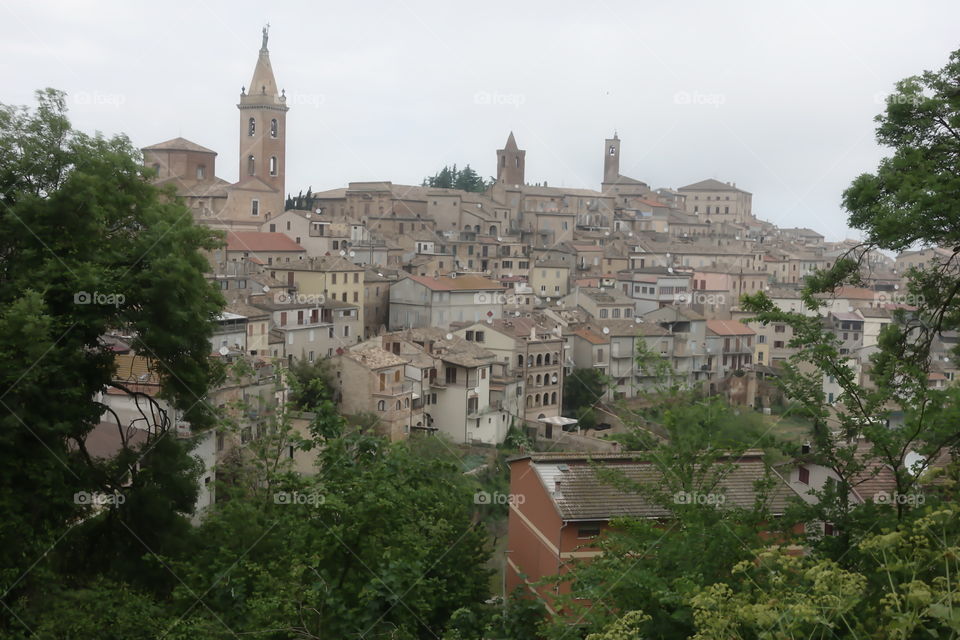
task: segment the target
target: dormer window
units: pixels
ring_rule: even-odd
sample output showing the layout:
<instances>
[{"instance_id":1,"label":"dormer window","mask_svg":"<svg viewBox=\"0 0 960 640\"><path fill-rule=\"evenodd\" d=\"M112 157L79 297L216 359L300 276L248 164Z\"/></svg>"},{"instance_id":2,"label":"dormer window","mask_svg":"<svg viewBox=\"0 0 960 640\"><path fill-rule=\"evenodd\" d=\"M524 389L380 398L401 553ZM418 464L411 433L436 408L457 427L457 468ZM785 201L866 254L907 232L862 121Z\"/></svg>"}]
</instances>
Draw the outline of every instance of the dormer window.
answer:
<instances>
[{"instance_id":1,"label":"dormer window","mask_svg":"<svg viewBox=\"0 0 960 640\"><path fill-rule=\"evenodd\" d=\"M255 118L251 117L248 121L248 136L253 137L256 132L256 122Z\"/></svg>"},{"instance_id":2,"label":"dormer window","mask_svg":"<svg viewBox=\"0 0 960 640\"><path fill-rule=\"evenodd\" d=\"M277 119L272 119L270 123L270 137L277 138L278 134L278 123Z\"/></svg>"}]
</instances>

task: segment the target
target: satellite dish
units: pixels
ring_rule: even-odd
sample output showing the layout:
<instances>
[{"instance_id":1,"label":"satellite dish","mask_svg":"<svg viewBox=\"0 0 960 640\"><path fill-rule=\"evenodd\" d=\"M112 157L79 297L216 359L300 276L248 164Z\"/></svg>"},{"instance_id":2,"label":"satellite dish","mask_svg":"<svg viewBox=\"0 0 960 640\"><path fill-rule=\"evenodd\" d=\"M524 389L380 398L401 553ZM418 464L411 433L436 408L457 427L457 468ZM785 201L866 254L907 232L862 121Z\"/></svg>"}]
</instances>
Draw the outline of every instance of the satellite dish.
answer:
<instances>
[{"instance_id":1,"label":"satellite dish","mask_svg":"<svg viewBox=\"0 0 960 640\"><path fill-rule=\"evenodd\" d=\"M449 275L449 276L451 279L455 279L457 277L457 273L455 272L451 272Z\"/></svg>"},{"instance_id":2,"label":"satellite dish","mask_svg":"<svg viewBox=\"0 0 960 640\"><path fill-rule=\"evenodd\" d=\"M378 272L377 274L379 277L383 277L383 273Z\"/></svg>"},{"instance_id":3,"label":"satellite dish","mask_svg":"<svg viewBox=\"0 0 960 640\"><path fill-rule=\"evenodd\" d=\"M644 320L640 317L635 317L634 320L635 323L642 323L643 321Z\"/></svg>"},{"instance_id":4,"label":"satellite dish","mask_svg":"<svg viewBox=\"0 0 960 640\"><path fill-rule=\"evenodd\" d=\"M218 351L219 352L221 356L226 356L229 354L229 350L226 346L222 346Z\"/></svg>"},{"instance_id":5,"label":"satellite dish","mask_svg":"<svg viewBox=\"0 0 960 640\"><path fill-rule=\"evenodd\" d=\"M546 297L546 302L550 302L551 300L551 298L550 297Z\"/></svg>"},{"instance_id":6,"label":"satellite dish","mask_svg":"<svg viewBox=\"0 0 960 640\"><path fill-rule=\"evenodd\" d=\"M633 234L632 231L630 232L628 232L628 237L632 237Z\"/></svg>"},{"instance_id":7,"label":"satellite dish","mask_svg":"<svg viewBox=\"0 0 960 640\"><path fill-rule=\"evenodd\" d=\"M320 214L322 213L322 209L318 208L315 211L316 214Z\"/></svg>"},{"instance_id":8,"label":"satellite dish","mask_svg":"<svg viewBox=\"0 0 960 640\"><path fill-rule=\"evenodd\" d=\"M262 290L265 294L266 293L270 291L270 287L266 285L265 284L262 288Z\"/></svg>"},{"instance_id":9,"label":"satellite dish","mask_svg":"<svg viewBox=\"0 0 960 640\"><path fill-rule=\"evenodd\" d=\"M308 219L312 218L310 213L306 213L308 214L305 214L305 218Z\"/></svg>"},{"instance_id":10,"label":"satellite dish","mask_svg":"<svg viewBox=\"0 0 960 640\"><path fill-rule=\"evenodd\" d=\"M667 267L668 273L673 273L673 267Z\"/></svg>"},{"instance_id":11,"label":"satellite dish","mask_svg":"<svg viewBox=\"0 0 960 640\"><path fill-rule=\"evenodd\" d=\"M349 253L350 258L351 257L355 257L356 253L355 252L351 250Z\"/></svg>"},{"instance_id":12,"label":"satellite dish","mask_svg":"<svg viewBox=\"0 0 960 640\"><path fill-rule=\"evenodd\" d=\"M606 335L610 333L610 329L607 327L603 327L602 332L605 336Z\"/></svg>"},{"instance_id":13,"label":"satellite dish","mask_svg":"<svg viewBox=\"0 0 960 640\"><path fill-rule=\"evenodd\" d=\"M339 253L340 256L342 257L346 255L346 252L343 250L342 249Z\"/></svg>"},{"instance_id":14,"label":"satellite dish","mask_svg":"<svg viewBox=\"0 0 960 640\"><path fill-rule=\"evenodd\" d=\"M894 289L897 290L899 289L899 285L898 284L894 284Z\"/></svg>"},{"instance_id":15,"label":"satellite dish","mask_svg":"<svg viewBox=\"0 0 960 640\"><path fill-rule=\"evenodd\" d=\"M604 234L605 236L609 236L610 234L610 232L609 231L605 231Z\"/></svg>"},{"instance_id":16,"label":"satellite dish","mask_svg":"<svg viewBox=\"0 0 960 640\"><path fill-rule=\"evenodd\" d=\"M488 318L486 321L487 323L491 325L493 324L493 320L492 318Z\"/></svg>"},{"instance_id":17,"label":"satellite dish","mask_svg":"<svg viewBox=\"0 0 960 640\"><path fill-rule=\"evenodd\" d=\"M515 317L520 317L521 313L519 311L515 311L517 312L514 312Z\"/></svg>"},{"instance_id":18,"label":"satellite dish","mask_svg":"<svg viewBox=\"0 0 960 640\"><path fill-rule=\"evenodd\" d=\"M452 340L454 336L453 335L452 333L447 333L445 337L448 340Z\"/></svg>"},{"instance_id":19,"label":"satellite dish","mask_svg":"<svg viewBox=\"0 0 960 640\"><path fill-rule=\"evenodd\" d=\"M498 236L497 239L498 242L502 242L503 241L502 237Z\"/></svg>"}]
</instances>

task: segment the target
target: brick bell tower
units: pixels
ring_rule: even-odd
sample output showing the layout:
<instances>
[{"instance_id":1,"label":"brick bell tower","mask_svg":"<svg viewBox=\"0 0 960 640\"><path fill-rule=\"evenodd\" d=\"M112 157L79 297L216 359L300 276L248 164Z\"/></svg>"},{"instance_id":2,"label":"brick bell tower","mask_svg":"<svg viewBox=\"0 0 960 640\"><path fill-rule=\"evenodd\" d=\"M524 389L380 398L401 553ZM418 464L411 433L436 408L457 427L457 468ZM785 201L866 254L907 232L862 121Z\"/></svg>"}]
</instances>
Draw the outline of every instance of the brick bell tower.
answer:
<instances>
[{"instance_id":1,"label":"brick bell tower","mask_svg":"<svg viewBox=\"0 0 960 640\"><path fill-rule=\"evenodd\" d=\"M511 131L504 148L497 151L497 182L502 184L511 185L524 185L525 161L525 150L520 150L517 145L512 131Z\"/></svg>"},{"instance_id":2,"label":"brick bell tower","mask_svg":"<svg viewBox=\"0 0 960 640\"><path fill-rule=\"evenodd\" d=\"M262 31L262 43L249 88L243 87L237 107L240 112L239 135L239 178L237 186L245 190L252 190L260 192L250 197L252 207L263 220L268 213L274 216L283 212L285 199L285 162L286 114L289 108L286 104L285 91L278 91L267 48L269 24Z\"/></svg>"},{"instance_id":3,"label":"brick bell tower","mask_svg":"<svg viewBox=\"0 0 960 640\"><path fill-rule=\"evenodd\" d=\"M620 175L620 141L615 131L613 138L605 139L604 156L604 166L603 183L608 184L617 182Z\"/></svg>"}]
</instances>

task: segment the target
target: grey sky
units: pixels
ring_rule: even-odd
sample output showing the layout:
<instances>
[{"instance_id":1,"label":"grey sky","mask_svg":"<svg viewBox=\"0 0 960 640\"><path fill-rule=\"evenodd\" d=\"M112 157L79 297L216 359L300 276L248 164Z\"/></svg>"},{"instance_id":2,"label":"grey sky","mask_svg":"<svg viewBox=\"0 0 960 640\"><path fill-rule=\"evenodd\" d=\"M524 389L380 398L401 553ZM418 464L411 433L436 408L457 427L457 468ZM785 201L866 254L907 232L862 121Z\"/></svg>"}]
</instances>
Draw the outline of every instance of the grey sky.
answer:
<instances>
[{"instance_id":1,"label":"grey sky","mask_svg":"<svg viewBox=\"0 0 960 640\"><path fill-rule=\"evenodd\" d=\"M277 80L290 99L287 146L287 190L324 190L362 179L415 184L447 163L470 164L486 178L495 172L495 153L512 129L527 154L527 181L598 189L602 171L603 140L617 130L623 142L621 173L658 186L680 186L713 176L754 193L754 214L783 226L811 226L833 239L849 236L839 194L856 174L873 169L884 152L873 141L873 118L896 79L942 66L960 43L960 2L832 2L793 4L766 2L492 2L272 3L268 14L249 2L87 2L34 0L0 5L0 103L31 103L33 89L50 86L68 91L73 124L83 131L126 132L138 147L181 136L218 151L218 176L237 180L238 91L250 81L264 22L271 22L270 51Z\"/></svg>"}]
</instances>

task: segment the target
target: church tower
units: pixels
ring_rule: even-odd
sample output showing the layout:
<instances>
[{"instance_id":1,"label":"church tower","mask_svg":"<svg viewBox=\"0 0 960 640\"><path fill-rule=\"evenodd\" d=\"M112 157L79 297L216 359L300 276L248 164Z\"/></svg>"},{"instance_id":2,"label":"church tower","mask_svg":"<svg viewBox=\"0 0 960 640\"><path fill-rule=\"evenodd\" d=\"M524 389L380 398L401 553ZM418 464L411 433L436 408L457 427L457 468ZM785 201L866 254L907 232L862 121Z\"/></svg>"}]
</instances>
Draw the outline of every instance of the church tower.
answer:
<instances>
[{"instance_id":1,"label":"church tower","mask_svg":"<svg viewBox=\"0 0 960 640\"><path fill-rule=\"evenodd\" d=\"M605 140L603 183L608 184L617 182L620 175L620 141L615 131L614 138Z\"/></svg>"},{"instance_id":2,"label":"church tower","mask_svg":"<svg viewBox=\"0 0 960 640\"><path fill-rule=\"evenodd\" d=\"M519 150L512 131L510 133L508 139L504 148L497 151L497 182L501 184L512 185L524 185L525 159L525 150Z\"/></svg>"},{"instance_id":3,"label":"church tower","mask_svg":"<svg viewBox=\"0 0 960 640\"><path fill-rule=\"evenodd\" d=\"M262 43L249 88L243 87L237 107L240 111L239 136L239 179L235 188L251 194L243 199L249 200L249 205L245 207L250 218L264 220L268 214L275 216L283 212L285 199L285 161L286 115L289 108L286 104L285 91L278 91L267 48L269 24L263 29Z\"/></svg>"}]
</instances>

